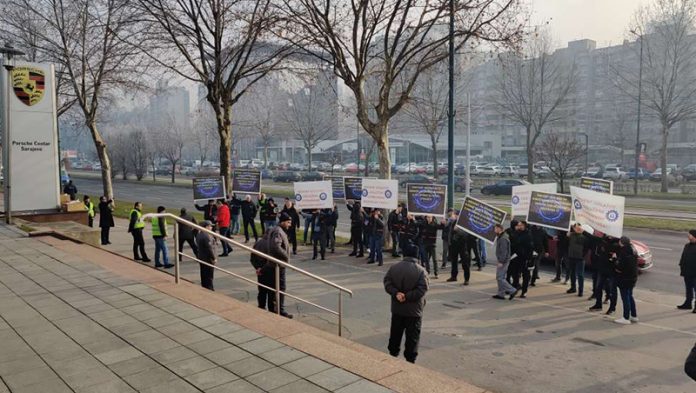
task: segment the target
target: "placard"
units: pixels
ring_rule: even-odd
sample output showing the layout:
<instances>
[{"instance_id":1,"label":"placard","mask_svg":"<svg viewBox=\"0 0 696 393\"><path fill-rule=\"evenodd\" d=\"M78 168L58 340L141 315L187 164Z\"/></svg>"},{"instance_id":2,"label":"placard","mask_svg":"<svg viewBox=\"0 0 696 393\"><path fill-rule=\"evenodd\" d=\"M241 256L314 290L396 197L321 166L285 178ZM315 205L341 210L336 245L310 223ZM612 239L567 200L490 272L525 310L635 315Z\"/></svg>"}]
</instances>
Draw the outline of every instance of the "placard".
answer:
<instances>
[{"instance_id":1,"label":"placard","mask_svg":"<svg viewBox=\"0 0 696 393\"><path fill-rule=\"evenodd\" d=\"M351 200L360 201L362 198L362 193L363 189L362 186L362 182L363 178L359 177L344 177L344 195L346 200Z\"/></svg>"},{"instance_id":2,"label":"placard","mask_svg":"<svg viewBox=\"0 0 696 393\"><path fill-rule=\"evenodd\" d=\"M344 177L340 176L330 176L325 179L332 181L332 193L334 199L345 199Z\"/></svg>"},{"instance_id":3,"label":"placard","mask_svg":"<svg viewBox=\"0 0 696 393\"><path fill-rule=\"evenodd\" d=\"M529 209L529 205L532 191L537 191L549 193L555 193L557 190L557 183L545 183L543 184L528 184L512 187L511 206L511 218L516 219L521 217L526 221Z\"/></svg>"},{"instance_id":4,"label":"placard","mask_svg":"<svg viewBox=\"0 0 696 393\"><path fill-rule=\"evenodd\" d=\"M613 181L609 180L597 179L585 177L582 177L580 181L580 188L602 193L607 194L613 194Z\"/></svg>"},{"instance_id":5,"label":"placard","mask_svg":"<svg viewBox=\"0 0 696 393\"><path fill-rule=\"evenodd\" d=\"M193 196L194 202L198 201L215 199L213 200L226 199L226 190L224 181L224 177L205 177L201 178L193 178Z\"/></svg>"},{"instance_id":6,"label":"placard","mask_svg":"<svg viewBox=\"0 0 696 393\"><path fill-rule=\"evenodd\" d=\"M256 194L260 193L261 187L261 172L256 169L248 169L240 168L233 171L233 180L232 191L245 194Z\"/></svg>"},{"instance_id":7,"label":"placard","mask_svg":"<svg viewBox=\"0 0 696 393\"><path fill-rule=\"evenodd\" d=\"M625 204L625 198L620 196L616 196L577 187L571 187L571 193L573 200L573 205L575 220L583 224L588 224L595 229L608 235L619 238L623 235L623 231Z\"/></svg>"},{"instance_id":8,"label":"placard","mask_svg":"<svg viewBox=\"0 0 696 393\"><path fill-rule=\"evenodd\" d=\"M381 209L396 209L398 205L398 180L377 179L365 178L362 181L362 206L365 207Z\"/></svg>"},{"instance_id":9,"label":"placard","mask_svg":"<svg viewBox=\"0 0 696 393\"><path fill-rule=\"evenodd\" d=\"M298 210L307 209L329 209L333 208L332 183L328 181L294 182L295 203Z\"/></svg>"},{"instance_id":10,"label":"placard","mask_svg":"<svg viewBox=\"0 0 696 393\"><path fill-rule=\"evenodd\" d=\"M506 216L506 212L476 199L471 197L465 197L456 226L470 234L479 238L491 244L495 242L496 237L495 228L496 223L502 225Z\"/></svg>"},{"instance_id":11,"label":"placard","mask_svg":"<svg viewBox=\"0 0 696 393\"><path fill-rule=\"evenodd\" d=\"M444 217L446 213L447 186L439 184L407 184L407 202L408 212L414 215L430 215Z\"/></svg>"},{"instance_id":12,"label":"placard","mask_svg":"<svg viewBox=\"0 0 696 393\"><path fill-rule=\"evenodd\" d=\"M532 191L530 201L529 210L527 216L527 222L531 224L554 229L566 231L570 229L572 210L572 198L570 195L554 193L547 193L536 191Z\"/></svg>"}]
</instances>

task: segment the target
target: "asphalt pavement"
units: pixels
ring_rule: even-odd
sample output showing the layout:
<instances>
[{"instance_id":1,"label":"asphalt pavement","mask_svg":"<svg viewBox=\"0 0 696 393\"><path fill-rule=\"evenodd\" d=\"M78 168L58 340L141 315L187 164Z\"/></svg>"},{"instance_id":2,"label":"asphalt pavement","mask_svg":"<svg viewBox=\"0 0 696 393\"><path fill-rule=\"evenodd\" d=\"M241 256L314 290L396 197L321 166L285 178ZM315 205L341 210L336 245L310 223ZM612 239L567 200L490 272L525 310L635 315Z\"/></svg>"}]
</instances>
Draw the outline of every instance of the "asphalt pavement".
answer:
<instances>
[{"instance_id":1,"label":"asphalt pavement","mask_svg":"<svg viewBox=\"0 0 696 393\"><path fill-rule=\"evenodd\" d=\"M686 234L668 231L658 231L639 229L625 229L625 235L629 237L646 243L652 250L654 257L654 267L640 277L638 286L651 291L660 291L672 294L681 294L683 290L683 284L679 273L678 262L684 245L687 241ZM182 206L193 211L192 190L182 187L174 187L163 185L141 184L116 180L114 186L116 199L132 201L140 201L151 206L163 205L169 208L170 212L176 213ZM101 195L102 191L101 181L97 179L78 178L75 182L80 193L85 193L94 196ZM348 233L350 228L349 214L346 208L339 208L339 224L338 231ZM545 267L546 272L550 272L550 267ZM492 249L489 249L489 255L492 255Z\"/></svg>"}]
</instances>

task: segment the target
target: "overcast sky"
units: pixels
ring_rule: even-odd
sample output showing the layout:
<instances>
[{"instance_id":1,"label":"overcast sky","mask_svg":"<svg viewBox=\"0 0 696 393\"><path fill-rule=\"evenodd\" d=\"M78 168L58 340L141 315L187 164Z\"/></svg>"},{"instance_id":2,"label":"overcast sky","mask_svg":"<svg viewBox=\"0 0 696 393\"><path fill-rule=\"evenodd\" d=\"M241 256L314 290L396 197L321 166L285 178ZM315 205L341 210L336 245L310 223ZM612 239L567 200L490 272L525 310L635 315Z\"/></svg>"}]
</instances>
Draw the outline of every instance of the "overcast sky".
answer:
<instances>
[{"instance_id":1,"label":"overcast sky","mask_svg":"<svg viewBox=\"0 0 696 393\"><path fill-rule=\"evenodd\" d=\"M532 5L532 24L537 25L548 21L551 33L556 43L562 47L566 46L568 41L586 38L596 40L598 47L621 43L625 37L628 27L637 8L642 4L646 4L646 0L529 0Z\"/></svg>"}]
</instances>

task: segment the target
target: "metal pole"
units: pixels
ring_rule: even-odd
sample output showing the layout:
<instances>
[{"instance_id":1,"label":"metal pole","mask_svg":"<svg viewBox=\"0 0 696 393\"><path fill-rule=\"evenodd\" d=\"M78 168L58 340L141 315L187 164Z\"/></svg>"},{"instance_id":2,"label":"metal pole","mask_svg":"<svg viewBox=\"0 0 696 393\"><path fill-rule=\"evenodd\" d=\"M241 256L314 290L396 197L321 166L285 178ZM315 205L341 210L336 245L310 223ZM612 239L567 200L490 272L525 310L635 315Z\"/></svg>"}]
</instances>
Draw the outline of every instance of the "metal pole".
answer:
<instances>
[{"instance_id":1,"label":"metal pole","mask_svg":"<svg viewBox=\"0 0 696 393\"><path fill-rule=\"evenodd\" d=\"M586 173L588 169L589 153L589 137L587 133L584 134L585 140L585 149L586 153L585 158L585 171Z\"/></svg>"},{"instance_id":2,"label":"metal pole","mask_svg":"<svg viewBox=\"0 0 696 393\"><path fill-rule=\"evenodd\" d=\"M342 318L343 308L342 295L342 291L339 290L338 293L338 335L342 337Z\"/></svg>"},{"instance_id":3,"label":"metal pole","mask_svg":"<svg viewBox=\"0 0 696 393\"><path fill-rule=\"evenodd\" d=\"M454 26L455 0L450 0L449 5L450 10L449 21L449 91L448 124L448 196L448 200L447 204L448 208L453 208L454 204L454 131L454 120L455 116L454 101L455 88L454 87L454 70L455 64L454 41Z\"/></svg>"},{"instance_id":4,"label":"metal pole","mask_svg":"<svg viewBox=\"0 0 696 393\"><path fill-rule=\"evenodd\" d=\"M4 150L3 158L4 166L4 199L5 221L7 224L11 224L12 220L11 195L11 173L10 169L11 161L11 152L12 148L11 144L10 127L10 101L11 97L10 94L11 72L13 68L11 56L7 55L6 59L7 63L3 65L7 74L4 85L5 89L5 98L4 102L5 116L5 125L3 142Z\"/></svg>"},{"instance_id":5,"label":"metal pole","mask_svg":"<svg viewBox=\"0 0 696 393\"><path fill-rule=\"evenodd\" d=\"M180 261L182 257L179 247L179 234L178 225L177 221L174 224L174 245L175 251L174 255L176 256L175 261L174 271L175 279L175 283L178 284L180 280Z\"/></svg>"},{"instance_id":6,"label":"metal pole","mask_svg":"<svg viewBox=\"0 0 696 393\"><path fill-rule=\"evenodd\" d=\"M640 41L640 54L639 67L638 100L637 123L636 144L635 148L634 183L634 195L638 195L638 177L639 161L640 149L641 113L642 87L643 58L643 44L642 33L639 37Z\"/></svg>"},{"instance_id":7,"label":"metal pole","mask_svg":"<svg viewBox=\"0 0 696 393\"><path fill-rule=\"evenodd\" d=\"M277 315L280 315L280 308L281 310L280 303L280 266L277 264L275 264L275 311Z\"/></svg>"},{"instance_id":8,"label":"metal pole","mask_svg":"<svg viewBox=\"0 0 696 393\"><path fill-rule=\"evenodd\" d=\"M470 147L471 143L471 97L470 92L467 96L467 121L466 156L466 167L465 192L466 196L470 196L470 155L471 151Z\"/></svg>"}]
</instances>

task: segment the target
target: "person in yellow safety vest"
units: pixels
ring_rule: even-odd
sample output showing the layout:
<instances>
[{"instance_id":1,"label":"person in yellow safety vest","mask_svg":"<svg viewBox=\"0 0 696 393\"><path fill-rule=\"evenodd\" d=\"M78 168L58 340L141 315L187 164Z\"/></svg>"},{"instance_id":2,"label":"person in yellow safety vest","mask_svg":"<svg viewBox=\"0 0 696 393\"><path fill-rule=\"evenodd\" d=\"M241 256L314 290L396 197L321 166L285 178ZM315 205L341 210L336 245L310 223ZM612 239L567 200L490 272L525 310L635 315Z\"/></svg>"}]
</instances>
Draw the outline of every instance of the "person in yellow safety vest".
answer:
<instances>
[{"instance_id":1,"label":"person in yellow safety vest","mask_svg":"<svg viewBox=\"0 0 696 393\"><path fill-rule=\"evenodd\" d=\"M95 214L94 204L91 201L89 196L84 194L83 201L88 214L88 225L89 227L93 227L94 220Z\"/></svg>"},{"instance_id":2,"label":"person in yellow safety vest","mask_svg":"<svg viewBox=\"0 0 696 393\"><path fill-rule=\"evenodd\" d=\"M167 234L167 223L165 217L154 217L151 219L152 231L152 235L155 242L155 267L171 268L173 265L169 263L168 247L166 242ZM157 209L157 213L165 213L165 207L160 205ZM160 261L160 254L162 254L162 259L163 265Z\"/></svg>"},{"instance_id":3,"label":"person in yellow safety vest","mask_svg":"<svg viewBox=\"0 0 696 393\"><path fill-rule=\"evenodd\" d=\"M135 202L134 207L130 212L129 216L130 218L128 232L133 236L133 248L134 260L138 261L147 262L151 261L147 256L144 245L143 230L145 226L142 216L142 204L139 202Z\"/></svg>"}]
</instances>

